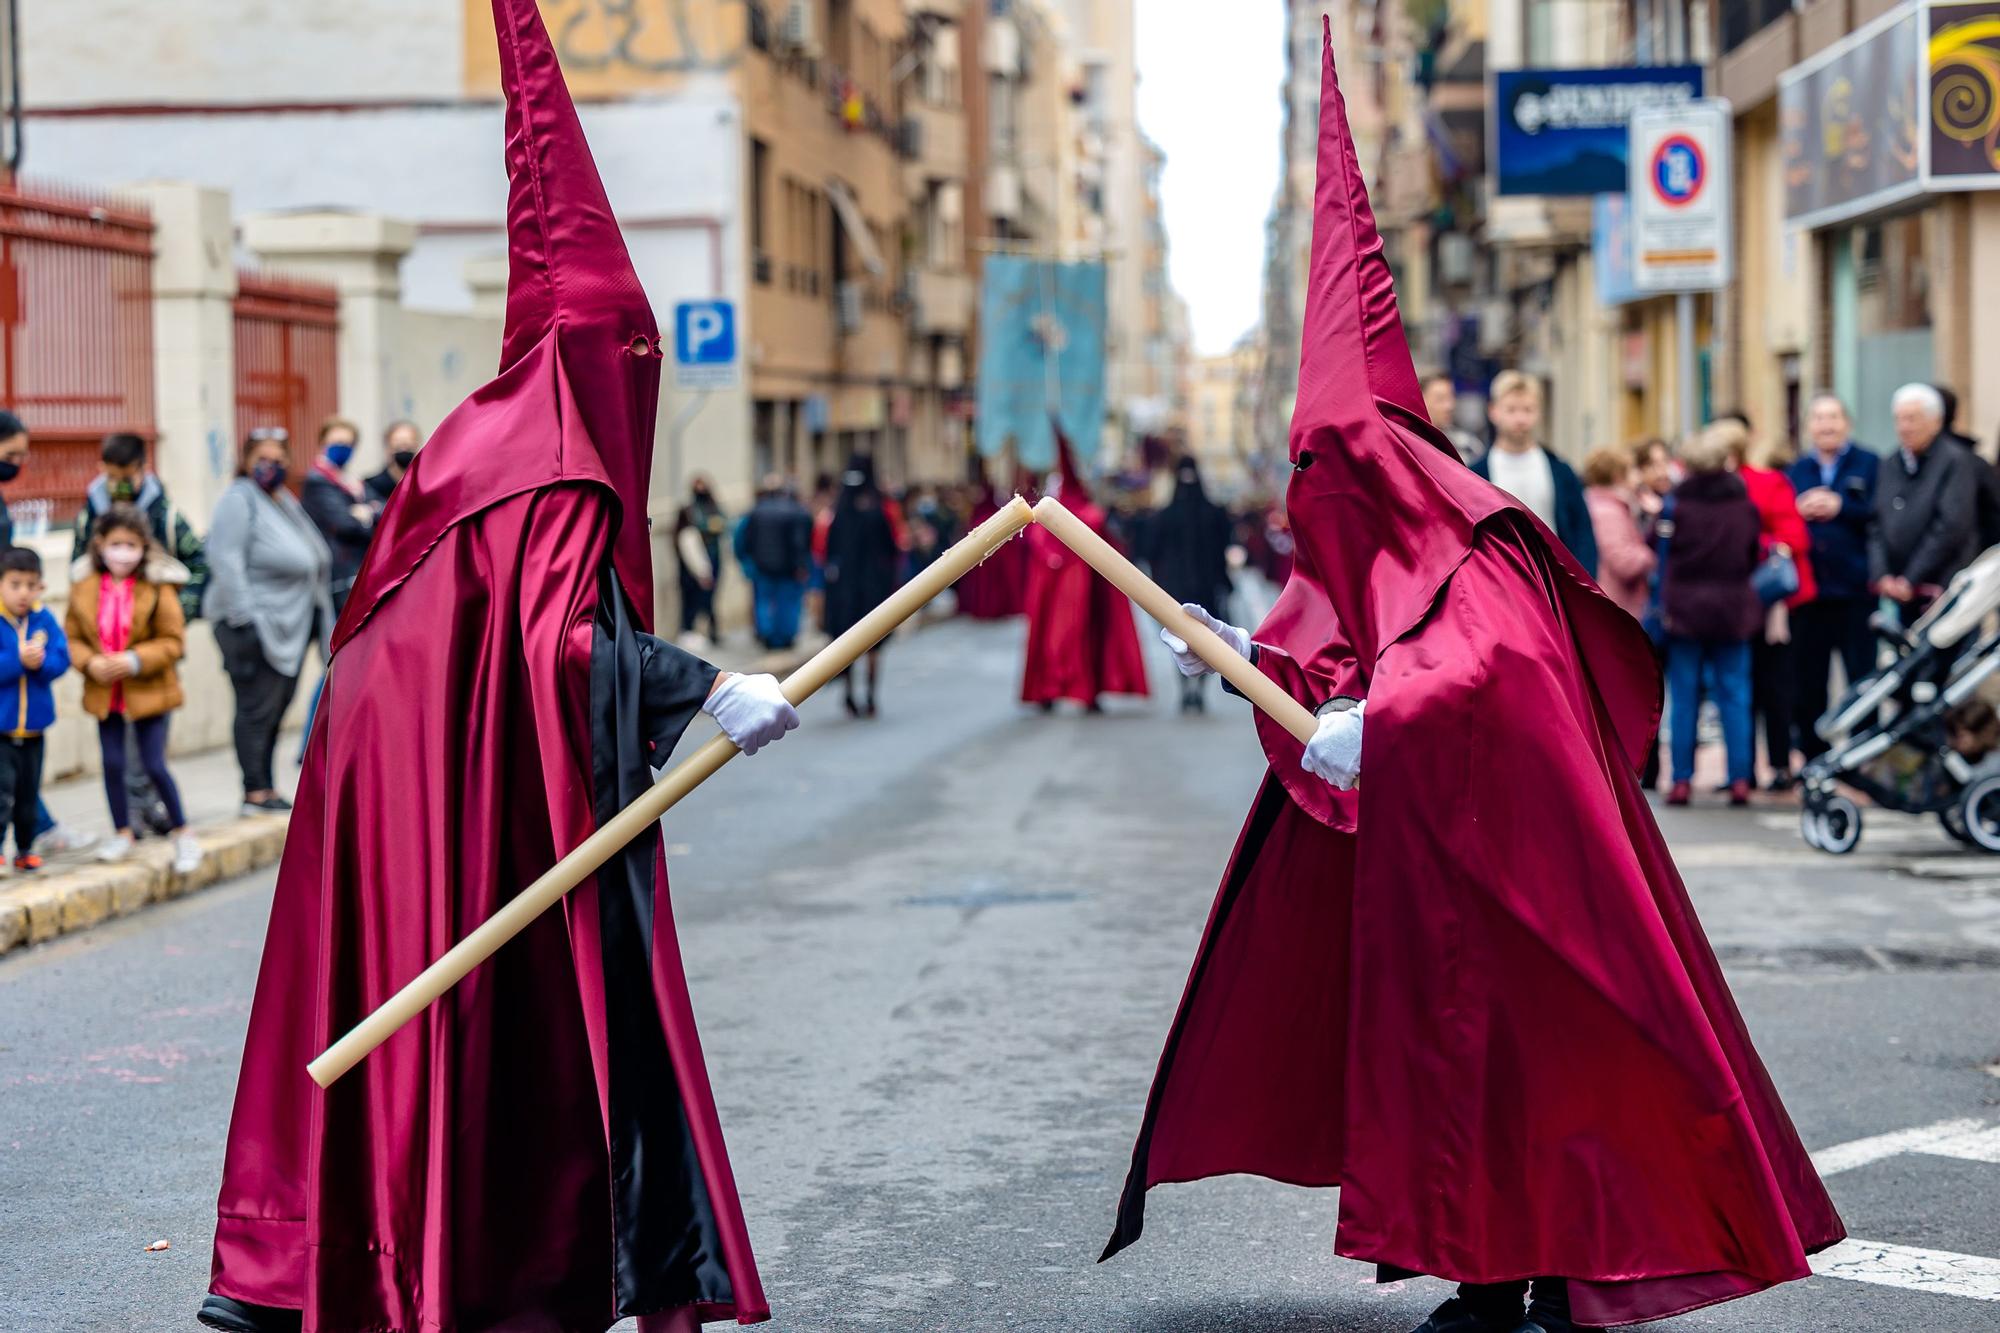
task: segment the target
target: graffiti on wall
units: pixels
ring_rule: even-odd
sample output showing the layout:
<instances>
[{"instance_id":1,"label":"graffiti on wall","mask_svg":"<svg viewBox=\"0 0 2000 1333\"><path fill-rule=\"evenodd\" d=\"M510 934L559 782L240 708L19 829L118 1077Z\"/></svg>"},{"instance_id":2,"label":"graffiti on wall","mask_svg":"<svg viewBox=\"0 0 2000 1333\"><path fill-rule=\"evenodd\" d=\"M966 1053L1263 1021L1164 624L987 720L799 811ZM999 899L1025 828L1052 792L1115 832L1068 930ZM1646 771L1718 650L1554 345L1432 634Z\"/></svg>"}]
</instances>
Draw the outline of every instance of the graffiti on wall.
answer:
<instances>
[{"instance_id":1,"label":"graffiti on wall","mask_svg":"<svg viewBox=\"0 0 2000 1333\"><path fill-rule=\"evenodd\" d=\"M683 75L729 68L740 56L745 43L750 7L741 0L540 0L540 9L574 92L587 97L655 90ZM466 0L465 38L467 91L491 94L499 85L490 0Z\"/></svg>"}]
</instances>

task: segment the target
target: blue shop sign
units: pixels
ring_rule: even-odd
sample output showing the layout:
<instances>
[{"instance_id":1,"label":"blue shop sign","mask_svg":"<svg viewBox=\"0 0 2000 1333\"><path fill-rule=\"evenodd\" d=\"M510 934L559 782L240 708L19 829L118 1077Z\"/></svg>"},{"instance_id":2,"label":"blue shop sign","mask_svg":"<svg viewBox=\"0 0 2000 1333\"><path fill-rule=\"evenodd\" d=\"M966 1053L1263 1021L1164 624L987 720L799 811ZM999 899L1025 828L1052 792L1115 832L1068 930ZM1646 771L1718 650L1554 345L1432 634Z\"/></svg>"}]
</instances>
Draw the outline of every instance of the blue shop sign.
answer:
<instances>
[{"instance_id":1,"label":"blue shop sign","mask_svg":"<svg viewBox=\"0 0 2000 1333\"><path fill-rule=\"evenodd\" d=\"M1627 125L1633 109L1687 102L1704 96L1704 75L1700 65L1601 69L1532 69L1496 71L1493 158L1496 194L1586 196L1624 192L1627 184Z\"/></svg>"}]
</instances>

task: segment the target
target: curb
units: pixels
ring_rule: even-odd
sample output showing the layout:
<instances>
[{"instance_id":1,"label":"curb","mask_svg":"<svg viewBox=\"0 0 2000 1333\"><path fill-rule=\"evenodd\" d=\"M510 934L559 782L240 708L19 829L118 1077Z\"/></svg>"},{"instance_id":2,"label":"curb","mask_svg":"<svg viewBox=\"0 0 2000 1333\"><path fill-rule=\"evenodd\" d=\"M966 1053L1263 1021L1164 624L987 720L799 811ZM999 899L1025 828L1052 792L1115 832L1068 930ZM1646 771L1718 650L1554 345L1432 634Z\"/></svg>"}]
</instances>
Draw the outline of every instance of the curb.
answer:
<instances>
[{"instance_id":1,"label":"curb","mask_svg":"<svg viewBox=\"0 0 2000 1333\"><path fill-rule=\"evenodd\" d=\"M255 816L192 830L203 851L201 862L191 873L177 874L171 869L172 851L165 841L149 839L139 844L125 861L112 864L89 863L9 880L0 886L0 956L27 946L90 929L112 919L134 913L153 903L175 899L276 863L282 854L289 821L269 816Z\"/></svg>"}]
</instances>

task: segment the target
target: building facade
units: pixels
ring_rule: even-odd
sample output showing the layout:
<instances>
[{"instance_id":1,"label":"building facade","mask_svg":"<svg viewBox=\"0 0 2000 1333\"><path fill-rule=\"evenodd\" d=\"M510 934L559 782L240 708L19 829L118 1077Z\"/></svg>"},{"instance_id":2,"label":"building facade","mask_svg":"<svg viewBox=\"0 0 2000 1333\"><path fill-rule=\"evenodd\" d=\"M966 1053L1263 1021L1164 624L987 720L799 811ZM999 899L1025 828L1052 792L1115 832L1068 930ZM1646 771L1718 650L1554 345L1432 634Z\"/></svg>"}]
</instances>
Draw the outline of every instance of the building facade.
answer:
<instances>
[{"instance_id":1,"label":"building facade","mask_svg":"<svg viewBox=\"0 0 2000 1333\"><path fill-rule=\"evenodd\" d=\"M694 472L711 474L727 505L745 504L760 475L777 470L804 481L870 449L893 481L954 479L963 473L966 355L972 308L964 209L968 160L959 5L948 0L680 0L635 8L578 0L542 0L603 176L665 334L683 302L729 302L736 320L736 361L695 377L666 368L651 511L669 519ZM341 208L405 221L412 237L397 274L411 304L468 309L467 275L489 269L504 247L498 80L489 0L365 0L328 9L218 0L163 7L124 0L26 7L22 34L32 172L112 187L143 179L181 179L227 190L245 213ZM386 375L343 382L365 434L412 410Z\"/></svg>"}]
</instances>

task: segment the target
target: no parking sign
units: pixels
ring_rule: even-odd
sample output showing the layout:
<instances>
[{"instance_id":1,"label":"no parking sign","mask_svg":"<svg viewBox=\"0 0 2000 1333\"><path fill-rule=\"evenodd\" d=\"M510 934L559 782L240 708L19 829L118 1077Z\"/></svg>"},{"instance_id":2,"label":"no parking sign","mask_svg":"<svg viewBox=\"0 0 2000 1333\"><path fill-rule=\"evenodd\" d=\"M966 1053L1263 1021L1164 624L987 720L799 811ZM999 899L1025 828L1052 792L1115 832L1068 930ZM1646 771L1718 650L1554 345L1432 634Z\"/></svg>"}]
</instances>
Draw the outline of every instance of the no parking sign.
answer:
<instances>
[{"instance_id":1,"label":"no parking sign","mask_svg":"<svg viewBox=\"0 0 2000 1333\"><path fill-rule=\"evenodd\" d=\"M1730 105L1721 99L1706 99L1673 106L1637 110L1631 116L1628 164L1634 287L1648 293L1709 291L1726 286L1731 274Z\"/></svg>"}]
</instances>

